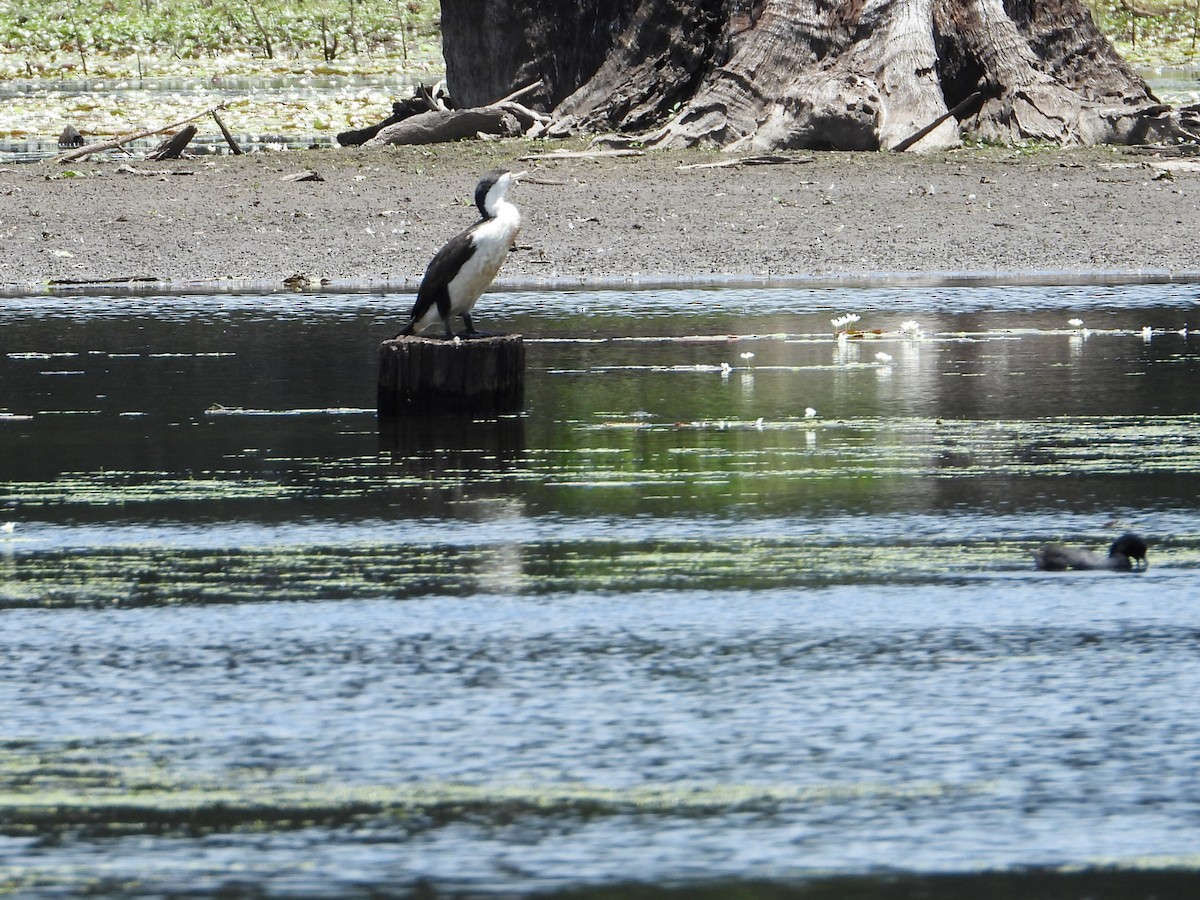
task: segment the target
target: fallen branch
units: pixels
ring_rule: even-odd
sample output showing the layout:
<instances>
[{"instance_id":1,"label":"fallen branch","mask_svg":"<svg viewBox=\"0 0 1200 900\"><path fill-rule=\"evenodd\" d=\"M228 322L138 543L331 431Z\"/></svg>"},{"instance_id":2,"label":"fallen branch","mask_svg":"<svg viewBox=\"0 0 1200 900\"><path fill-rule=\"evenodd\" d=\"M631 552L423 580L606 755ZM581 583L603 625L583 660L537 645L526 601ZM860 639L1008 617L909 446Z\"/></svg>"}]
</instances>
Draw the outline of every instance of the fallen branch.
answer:
<instances>
[{"instance_id":1,"label":"fallen branch","mask_svg":"<svg viewBox=\"0 0 1200 900\"><path fill-rule=\"evenodd\" d=\"M325 180L320 174L312 170L306 170L283 176L280 180L286 182L320 182Z\"/></svg>"},{"instance_id":2,"label":"fallen branch","mask_svg":"<svg viewBox=\"0 0 1200 900\"><path fill-rule=\"evenodd\" d=\"M451 109L441 102L436 89L432 91L424 86L418 86L415 99L393 105L393 116L378 125L369 128L338 134L337 139L340 145L385 144L400 145L440 143L470 138L489 140L520 135L537 136L545 132L553 123L552 117L519 103L517 99L542 87L543 82L538 80L484 106L465 109ZM428 110L419 113L413 106L429 106Z\"/></svg>"},{"instance_id":3,"label":"fallen branch","mask_svg":"<svg viewBox=\"0 0 1200 900\"><path fill-rule=\"evenodd\" d=\"M218 113L218 109L216 108L210 111L223 136L234 155L241 155L243 151L228 129Z\"/></svg>"},{"instance_id":4,"label":"fallen branch","mask_svg":"<svg viewBox=\"0 0 1200 900\"><path fill-rule=\"evenodd\" d=\"M990 96L989 91L979 90L971 94L955 106L909 137L899 142L891 149L895 152L904 152L934 130L951 117L956 117L982 98Z\"/></svg>"},{"instance_id":5,"label":"fallen branch","mask_svg":"<svg viewBox=\"0 0 1200 900\"><path fill-rule=\"evenodd\" d=\"M123 164L116 169L117 174L133 175L144 177L187 176L195 174L195 170L174 170L170 171L139 169L131 165Z\"/></svg>"},{"instance_id":6,"label":"fallen branch","mask_svg":"<svg viewBox=\"0 0 1200 900\"><path fill-rule=\"evenodd\" d=\"M441 112L431 111L412 116L380 130L366 145L420 145L449 142L469 138L477 138L480 133L509 137L522 134L521 124L513 114L502 109L491 107L481 107L472 109Z\"/></svg>"},{"instance_id":7,"label":"fallen branch","mask_svg":"<svg viewBox=\"0 0 1200 900\"><path fill-rule=\"evenodd\" d=\"M541 161L557 159L569 159L574 158L578 159L639 156L645 155L644 151L632 149L613 149L611 150L583 151L569 151L561 150L543 154L528 155L520 157L518 161Z\"/></svg>"},{"instance_id":8,"label":"fallen branch","mask_svg":"<svg viewBox=\"0 0 1200 900\"><path fill-rule=\"evenodd\" d=\"M94 153L121 147L125 144L135 140L160 134L182 126L226 108L224 103L184 119L159 128L150 129L84 146L53 158L54 163L67 163Z\"/></svg>"},{"instance_id":9,"label":"fallen branch","mask_svg":"<svg viewBox=\"0 0 1200 900\"><path fill-rule=\"evenodd\" d=\"M542 87L545 82L541 79L522 88L518 89L489 105L496 106L515 100Z\"/></svg>"},{"instance_id":10,"label":"fallen branch","mask_svg":"<svg viewBox=\"0 0 1200 900\"><path fill-rule=\"evenodd\" d=\"M516 117L526 132L536 125L547 127L552 121L550 116L534 111L523 105L510 100L504 100L483 109L493 108L507 111Z\"/></svg>"},{"instance_id":11,"label":"fallen branch","mask_svg":"<svg viewBox=\"0 0 1200 900\"><path fill-rule=\"evenodd\" d=\"M746 165L764 165L805 163L813 161L813 157L796 157L776 155L758 155L756 156L740 157L716 162L681 165L676 168L682 170L710 169Z\"/></svg>"}]
</instances>

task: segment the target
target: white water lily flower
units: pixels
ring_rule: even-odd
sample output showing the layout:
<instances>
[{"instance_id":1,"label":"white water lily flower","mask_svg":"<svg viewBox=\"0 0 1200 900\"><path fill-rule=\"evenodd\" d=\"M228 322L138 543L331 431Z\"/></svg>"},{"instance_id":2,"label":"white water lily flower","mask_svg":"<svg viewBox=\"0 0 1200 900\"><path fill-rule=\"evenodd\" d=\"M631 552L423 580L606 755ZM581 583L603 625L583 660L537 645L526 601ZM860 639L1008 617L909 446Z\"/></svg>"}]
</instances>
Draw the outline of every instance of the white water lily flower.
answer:
<instances>
[{"instance_id":1,"label":"white water lily flower","mask_svg":"<svg viewBox=\"0 0 1200 900\"><path fill-rule=\"evenodd\" d=\"M804 411L805 418L813 418L817 416L817 410L812 407L806 407Z\"/></svg>"},{"instance_id":2,"label":"white water lily flower","mask_svg":"<svg viewBox=\"0 0 1200 900\"><path fill-rule=\"evenodd\" d=\"M875 359L883 364L890 364L893 360L892 355L882 351L875 353Z\"/></svg>"},{"instance_id":3,"label":"white water lily flower","mask_svg":"<svg viewBox=\"0 0 1200 900\"><path fill-rule=\"evenodd\" d=\"M854 323L860 321L861 317L857 314L849 313L830 320L835 329L842 329L843 327Z\"/></svg>"},{"instance_id":4,"label":"white water lily flower","mask_svg":"<svg viewBox=\"0 0 1200 900\"><path fill-rule=\"evenodd\" d=\"M756 355L752 352L745 352L740 354L740 358L748 361Z\"/></svg>"},{"instance_id":5,"label":"white water lily flower","mask_svg":"<svg viewBox=\"0 0 1200 900\"><path fill-rule=\"evenodd\" d=\"M901 333L915 337L919 337L924 333L918 321L912 320L908 320L901 323L900 328Z\"/></svg>"},{"instance_id":6,"label":"white water lily flower","mask_svg":"<svg viewBox=\"0 0 1200 900\"><path fill-rule=\"evenodd\" d=\"M1073 318L1068 320L1068 324L1076 328L1080 328L1083 324L1083 320L1079 318Z\"/></svg>"}]
</instances>

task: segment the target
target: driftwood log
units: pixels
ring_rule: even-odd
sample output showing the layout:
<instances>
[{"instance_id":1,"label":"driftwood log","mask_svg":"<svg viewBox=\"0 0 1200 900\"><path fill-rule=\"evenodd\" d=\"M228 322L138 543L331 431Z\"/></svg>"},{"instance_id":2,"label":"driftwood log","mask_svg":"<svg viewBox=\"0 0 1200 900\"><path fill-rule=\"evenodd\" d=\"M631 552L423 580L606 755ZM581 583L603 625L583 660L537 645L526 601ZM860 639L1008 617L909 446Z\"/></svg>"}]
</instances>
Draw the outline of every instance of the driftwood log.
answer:
<instances>
[{"instance_id":1,"label":"driftwood log","mask_svg":"<svg viewBox=\"0 0 1200 900\"><path fill-rule=\"evenodd\" d=\"M479 138L495 138L520 136L535 137L542 135L552 124L550 117L527 107L516 101L521 97L536 90L541 85L540 81L519 89L492 103L464 109L453 109L449 97L438 88L432 89L419 86L413 99L394 103L392 116L376 125L363 129L341 133L336 137L340 145L347 146L368 144L381 145L419 145Z\"/></svg>"},{"instance_id":2,"label":"driftwood log","mask_svg":"<svg viewBox=\"0 0 1200 900\"><path fill-rule=\"evenodd\" d=\"M525 349L521 335L501 335L464 340L448 340L409 336L383 342L380 349L377 403L380 418L447 413L498 414L520 411L524 401Z\"/></svg>"},{"instance_id":3,"label":"driftwood log","mask_svg":"<svg viewBox=\"0 0 1200 900\"><path fill-rule=\"evenodd\" d=\"M448 111L453 107L444 82L440 82L431 87L420 83L414 89L413 96L407 99L393 102L392 114L384 120L374 125L362 129L348 130L337 135L337 140L340 146L360 146L371 140L384 128L429 111Z\"/></svg>"},{"instance_id":4,"label":"driftwood log","mask_svg":"<svg viewBox=\"0 0 1200 900\"><path fill-rule=\"evenodd\" d=\"M430 104L422 97L415 97L400 101L393 102L393 110L390 116L377 124L361 129L354 129L339 133L336 138L339 146L360 146L373 138L383 129L430 110Z\"/></svg>"},{"instance_id":5,"label":"driftwood log","mask_svg":"<svg viewBox=\"0 0 1200 900\"><path fill-rule=\"evenodd\" d=\"M430 110L381 129L371 140L367 141L367 145L419 145L448 142L477 137L482 134L503 137L514 137L523 133L520 121L511 111L498 107L483 107L463 110Z\"/></svg>"}]
</instances>

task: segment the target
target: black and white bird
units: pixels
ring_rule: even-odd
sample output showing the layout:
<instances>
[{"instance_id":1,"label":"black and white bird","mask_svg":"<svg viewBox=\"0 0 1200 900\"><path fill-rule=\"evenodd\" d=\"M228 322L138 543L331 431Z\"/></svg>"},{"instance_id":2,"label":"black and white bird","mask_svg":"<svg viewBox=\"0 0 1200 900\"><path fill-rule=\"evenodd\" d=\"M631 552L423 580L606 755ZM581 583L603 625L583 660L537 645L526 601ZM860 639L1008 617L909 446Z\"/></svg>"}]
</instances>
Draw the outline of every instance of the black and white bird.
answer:
<instances>
[{"instance_id":1,"label":"black and white bird","mask_svg":"<svg viewBox=\"0 0 1200 900\"><path fill-rule=\"evenodd\" d=\"M1140 570L1148 565L1146 560L1147 542L1138 535L1127 532L1115 540L1111 546L1107 558L1090 551L1068 547L1060 544L1047 544L1035 552L1035 564L1038 569L1049 571L1076 569L1125 571Z\"/></svg>"},{"instance_id":2,"label":"black and white bird","mask_svg":"<svg viewBox=\"0 0 1200 900\"><path fill-rule=\"evenodd\" d=\"M408 322L396 337L417 334L441 322L447 340L454 337L450 319L460 315L465 325L464 338L480 335L472 321L471 310L482 293L490 286L513 245L521 224L521 216L516 206L506 199L507 192L526 172L515 173L498 169L483 175L475 190L475 202L481 216L480 220L454 237L434 255L424 275Z\"/></svg>"}]
</instances>

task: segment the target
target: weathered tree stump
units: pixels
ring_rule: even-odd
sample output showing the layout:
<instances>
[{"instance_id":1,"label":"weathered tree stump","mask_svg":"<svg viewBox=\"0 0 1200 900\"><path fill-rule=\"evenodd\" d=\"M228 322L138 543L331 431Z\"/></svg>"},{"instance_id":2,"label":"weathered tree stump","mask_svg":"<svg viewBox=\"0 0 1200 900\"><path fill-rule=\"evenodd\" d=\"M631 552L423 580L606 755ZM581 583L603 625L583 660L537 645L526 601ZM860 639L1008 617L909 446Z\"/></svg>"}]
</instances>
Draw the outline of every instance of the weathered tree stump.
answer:
<instances>
[{"instance_id":1,"label":"weathered tree stump","mask_svg":"<svg viewBox=\"0 0 1200 900\"><path fill-rule=\"evenodd\" d=\"M66 124L58 139L58 146L62 149L70 149L82 147L85 142L80 132L72 124Z\"/></svg>"},{"instance_id":2,"label":"weathered tree stump","mask_svg":"<svg viewBox=\"0 0 1200 900\"><path fill-rule=\"evenodd\" d=\"M520 411L524 401L525 349L521 335L500 335L462 340L435 339L413 336L384 341L380 348L377 410L380 417L450 413L500 414Z\"/></svg>"},{"instance_id":3,"label":"weathered tree stump","mask_svg":"<svg viewBox=\"0 0 1200 900\"><path fill-rule=\"evenodd\" d=\"M198 129L193 125L188 124L172 137L163 141L145 155L148 160L165 160L178 159L192 139L196 136Z\"/></svg>"}]
</instances>

